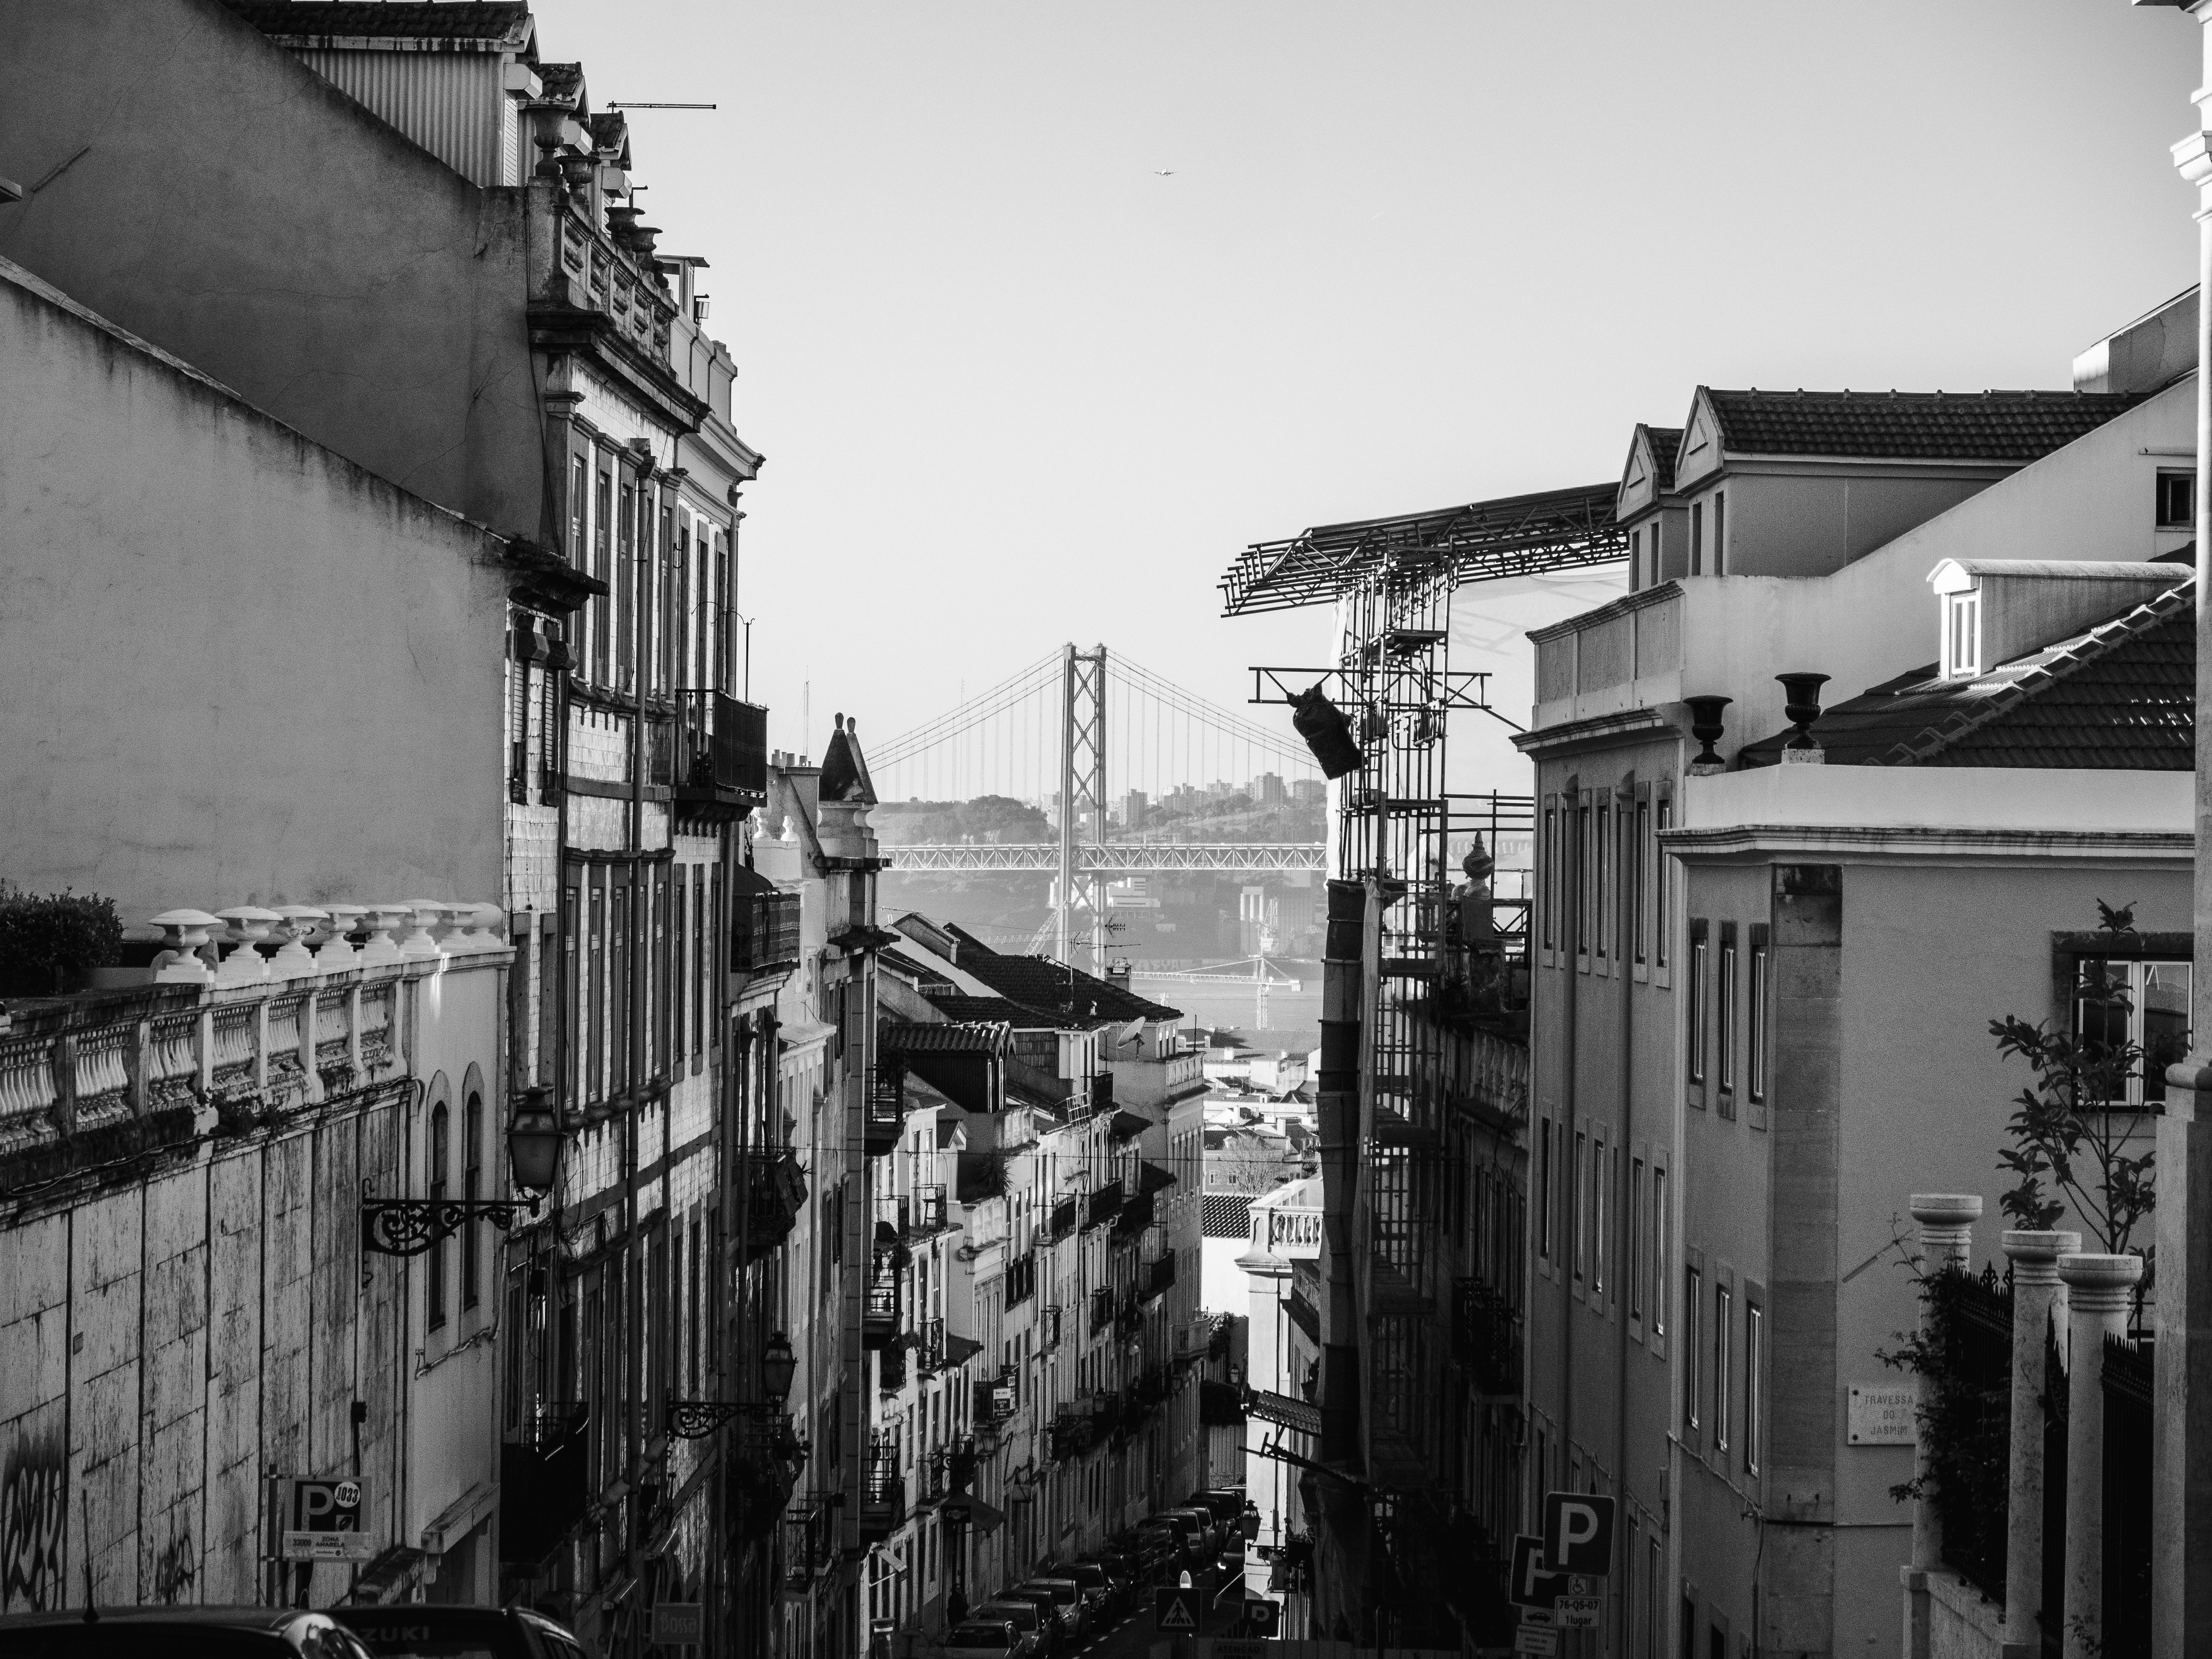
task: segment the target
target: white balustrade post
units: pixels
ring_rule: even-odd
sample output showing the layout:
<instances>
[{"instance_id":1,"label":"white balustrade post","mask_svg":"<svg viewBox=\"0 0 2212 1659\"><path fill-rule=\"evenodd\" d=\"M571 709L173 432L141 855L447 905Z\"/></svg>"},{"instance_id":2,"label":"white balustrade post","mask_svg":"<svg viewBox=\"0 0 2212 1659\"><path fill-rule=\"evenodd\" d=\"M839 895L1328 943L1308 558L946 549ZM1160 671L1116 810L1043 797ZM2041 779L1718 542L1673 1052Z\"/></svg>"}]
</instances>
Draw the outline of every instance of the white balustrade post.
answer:
<instances>
[{"instance_id":1,"label":"white balustrade post","mask_svg":"<svg viewBox=\"0 0 2212 1659\"><path fill-rule=\"evenodd\" d=\"M361 948L355 965L365 968L398 963L403 959L401 949L392 936L398 926L412 918L413 911L398 904L370 907L363 912L362 924L368 937Z\"/></svg>"},{"instance_id":2,"label":"white balustrade post","mask_svg":"<svg viewBox=\"0 0 2212 1659\"><path fill-rule=\"evenodd\" d=\"M2045 1478L2042 1397L2048 1331L2054 1307L2063 1307L2066 1297L2056 1267L2060 1255L2079 1253L2081 1237L2077 1232L2007 1230L2000 1238L2013 1270L2013 1316L2004 1644L2005 1659L2039 1659Z\"/></svg>"},{"instance_id":3,"label":"white balustrade post","mask_svg":"<svg viewBox=\"0 0 2212 1659\"><path fill-rule=\"evenodd\" d=\"M359 926L361 918L368 913L365 907L335 902L327 907L328 921L321 930L315 957L319 968L325 974L348 969L358 964L360 953L347 937Z\"/></svg>"},{"instance_id":4,"label":"white balustrade post","mask_svg":"<svg viewBox=\"0 0 2212 1659\"><path fill-rule=\"evenodd\" d=\"M277 915L282 918L274 929L283 943L270 963L271 974L286 979L313 975L321 970L315 957L308 951L306 941L329 916L326 911L309 906L289 905L277 907Z\"/></svg>"},{"instance_id":5,"label":"white balustrade post","mask_svg":"<svg viewBox=\"0 0 2212 1659\"><path fill-rule=\"evenodd\" d=\"M444 911L449 907L439 901L416 900L401 902L404 911L403 924L411 923L411 929L398 941L400 955L409 957L435 957L442 953L432 930L442 922Z\"/></svg>"},{"instance_id":6,"label":"white balustrade post","mask_svg":"<svg viewBox=\"0 0 2212 1659\"><path fill-rule=\"evenodd\" d=\"M216 977L217 985L261 984L271 978L268 960L262 957L257 947L283 919L277 912L250 905L233 907L215 914L228 923L228 936L236 945L229 956L224 958Z\"/></svg>"},{"instance_id":7,"label":"white balustrade post","mask_svg":"<svg viewBox=\"0 0 2212 1659\"><path fill-rule=\"evenodd\" d=\"M212 981L214 975L200 952L209 944L210 930L222 927L221 919L204 911L179 908L150 919L150 925L162 927L167 936L167 947L152 960L155 981L204 984Z\"/></svg>"},{"instance_id":8,"label":"white balustrade post","mask_svg":"<svg viewBox=\"0 0 2212 1659\"><path fill-rule=\"evenodd\" d=\"M2102 1642L2104 1429L2103 1374L2106 1336L2124 1334L2143 1262L2139 1256L2069 1253L2057 1258L2057 1272L2068 1290L2068 1390L2069 1413L2063 1659L2100 1659Z\"/></svg>"}]
</instances>

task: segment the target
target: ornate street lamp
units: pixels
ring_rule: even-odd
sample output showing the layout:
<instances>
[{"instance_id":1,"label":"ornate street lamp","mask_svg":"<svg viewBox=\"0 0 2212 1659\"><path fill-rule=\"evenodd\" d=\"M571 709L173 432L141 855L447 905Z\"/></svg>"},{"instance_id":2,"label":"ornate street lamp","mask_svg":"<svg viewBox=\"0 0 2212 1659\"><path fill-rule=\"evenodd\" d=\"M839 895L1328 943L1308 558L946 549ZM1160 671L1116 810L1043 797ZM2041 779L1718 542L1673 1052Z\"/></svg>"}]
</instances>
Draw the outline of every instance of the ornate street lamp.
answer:
<instances>
[{"instance_id":1,"label":"ornate street lamp","mask_svg":"<svg viewBox=\"0 0 2212 1659\"><path fill-rule=\"evenodd\" d=\"M1243 1534L1247 1541L1256 1540L1261 1527L1261 1515L1255 1501L1247 1500L1240 1517Z\"/></svg>"},{"instance_id":2,"label":"ornate street lamp","mask_svg":"<svg viewBox=\"0 0 2212 1659\"><path fill-rule=\"evenodd\" d=\"M365 1253L403 1257L422 1255L472 1220L485 1219L501 1231L510 1231L524 1205L513 1200L379 1199L369 1196L370 1184L365 1178L361 1216L362 1248ZM546 1103L546 1089L526 1089L507 1130L510 1171L515 1184L524 1190L528 1214L538 1214L540 1197L555 1185L564 1136L557 1115Z\"/></svg>"},{"instance_id":3,"label":"ornate street lamp","mask_svg":"<svg viewBox=\"0 0 2212 1659\"><path fill-rule=\"evenodd\" d=\"M794 1378L796 1365L795 1357L791 1344L784 1334L778 1332L770 1336L760 1358L763 1392L769 1400L780 1404L787 1398Z\"/></svg>"}]
</instances>

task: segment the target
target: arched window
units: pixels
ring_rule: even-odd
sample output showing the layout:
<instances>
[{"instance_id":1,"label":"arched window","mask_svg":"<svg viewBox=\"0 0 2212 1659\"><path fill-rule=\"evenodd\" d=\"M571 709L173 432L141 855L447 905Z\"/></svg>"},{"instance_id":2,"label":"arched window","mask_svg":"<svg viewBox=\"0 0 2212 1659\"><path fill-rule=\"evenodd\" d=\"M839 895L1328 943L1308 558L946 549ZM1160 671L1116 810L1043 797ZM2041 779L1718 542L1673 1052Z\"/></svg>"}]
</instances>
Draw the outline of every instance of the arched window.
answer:
<instances>
[{"instance_id":1,"label":"arched window","mask_svg":"<svg viewBox=\"0 0 2212 1659\"><path fill-rule=\"evenodd\" d=\"M464 1198L472 1203L483 1196L483 1109L481 1095L472 1091L468 1097L464 1114ZM462 1231L460 1307L465 1311L478 1306L481 1271L481 1230L471 1221Z\"/></svg>"},{"instance_id":2,"label":"arched window","mask_svg":"<svg viewBox=\"0 0 2212 1659\"><path fill-rule=\"evenodd\" d=\"M448 1197L449 1144L449 1110L442 1101L433 1109L430 1120L428 1197L434 1203ZM427 1324L433 1330L444 1327L447 1318L446 1241L441 1237L428 1251L428 1315Z\"/></svg>"}]
</instances>

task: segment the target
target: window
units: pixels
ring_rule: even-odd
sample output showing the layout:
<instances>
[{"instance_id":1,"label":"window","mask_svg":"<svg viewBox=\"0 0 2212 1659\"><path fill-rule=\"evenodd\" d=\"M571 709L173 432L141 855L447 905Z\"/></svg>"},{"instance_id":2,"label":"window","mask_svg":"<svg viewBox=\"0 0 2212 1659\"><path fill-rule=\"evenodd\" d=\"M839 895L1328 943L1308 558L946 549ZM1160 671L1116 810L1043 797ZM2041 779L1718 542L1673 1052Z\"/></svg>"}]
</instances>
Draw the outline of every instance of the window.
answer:
<instances>
[{"instance_id":1,"label":"window","mask_svg":"<svg viewBox=\"0 0 2212 1659\"><path fill-rule=\"evenodd\" d=\"M1653 845L1654 933L1653 951L1655 963L1663 969L1669 961L1669 908L1668 904L1669 882L1663 849L1655 839ZM1657 799L1655 806L1656 831L1662 834L1671 826L1671 795L1662 793Z\"/></svg>"},{"instance_id":2,"label":"window","mask_svg":"<svg viewBox=\"0 0 2212 1659\"><path fill-rule=\"evenodd\" d=\"M1943 671L1947 678L1969 676L1980 672L1978 625L1979 595L1977 590L1949 595L1947 603Z\"/></svg>"},{"instance_id":3,"label":"window","mask_svg":"<svg viewBox=\"0 0 2212 1659\"><path fill-rule=\"evenodd\" d=\"M1721 1115L1733 1117L1735 1065L1736 996L1738 985L1736 926L1731 921L1720 924L1718 978L1716 1002L1717 1039L1715 1057Z\"/></svg>"},{"instance_id":4,"label":"window","mask_svg":"<svg viewBox=\"0 0 2212 1659\"><path fill-rule=\"evenodd\" d=\"M1646 909L1652 844L1650 838L1650 803L1648 796L1639 798L1635 804L1632 849L1629 860L1631 888L1630 896L1632 960L1640 965L1648 960L1649 943Z\"/></svg>"},{"instance_id":5,"label":"window","mask_svg":"<svg viewBox=\"0 0 2212 1659\"><path fill-rule=\"evenodd\" d=\"M1607 1200L1610 1171L1606 1144L1601 1136L1594 1139L1592 1170L1593 1248L1591 1280L1593 1296L1601 1299L1604 1289L1607 1242Z\"/></svg>"},{"instance_id":6,"label":"window","mask_svg":"<svg viewBox=\"0 0 2212 1659\"><path fill-rule=\"evenodd\" d=\"M1725 514L1725 492L1717 492L1713 498L1711 574L1718 575L1726 574Z\"/></svg>"},{"instance_id":7,"label":"window","mask_svg":"<svg viewBox=\"0 0 2212 1659\"><path fill-rule=\"evenodd\" d=\"M1702 502L1692 504L1691 514L1690 574L1693 576L1703 574L1704 534L1704 507Z\"/></svg>"},{"instance_id":8,"label":"window","mask_svg":"<svg viewBox=\"0 0 2212 1659\"><path fill-rule=\"evenodd\" d=\"M1686 1431L1693 1434L1699 1429L1702 1381L1699 1372L1699 1322L1701 1314L1702 1276L1695 1267L1686 1268L1683 1333L1683 1394Z\"/></svg>"},{"instance_id":9,"label":"window","mask_svg":"<svg viewBox=\"0 0 2212 1659\"><path fill-rule=\"evenodd\" d=\"M1577 954L1589 955L1590 949L1590 917L1588 899L1592 884L1594 851L1591 832L1592 808L1586 805L1577 807L1573 819L1576 843L1575 854L1577 872L1572 902L1575 943Z\"/></svg>"},{"instance_id":10,"label":"window","mask_svg":"<svg viewBox=\"0 0 2212 1659\"><path fill-rule=\"evenodd\" d=\"M573 455L569 489L569 533L568 552L571 563L580 570L587 568L589 557L586 532L588 517L589 464L585 455Z\"/></svg>"},{"instance_id":11,"label":"window","mask_svg":"<svg viewBox=\"0 0 2212 1659\"><path fill-rule=\"evenodd\" d=\"M1543 814L1542 834L1542 868L1540 902L1541 944L1547 951L1554 947L1556 939L1555 917L1558 905L1559 872L1558 810L1547 801Z\"/></svg>"},{"instance_id":12,"label":"window","mask_svg":"<svg viewBox=\"0 0 2212 1659\"><path fill-rule=\"evenodd\" d=\"M1662 1641L1660 1601L1662 1592L1662 1541L1656 1526L1646 1534L1647 1571L1645 1577L1646 1613L1644 1659L1662 1659L1661 1646Z\"/></svg>"},{"instance_id":13,"label":"window","mask_svg":"<svg viewBox=\"0 0 2212 1659\"><path fill-rule=\"evenodd\" d=\"M671 963L669 1004L672 1031L672 1069L680 1073L690 1048L688 1040L694 997L693 967L690 958L691 939L687 922L690 878L683 866L676 866L670 899L669 933Z\"/></svg>"},{"instance_id":14,"label":"window","mask_svg":"<svg viewBox=\"0 0 2212 1659\"><path fill-rule=\"evenodd\" d=\"M1593 903L1595 913L1595 954L1601 959L1608 954L1611 914L1607 900L1612 886L1612 811L1610 801L1601 801L1596 808L1595 844L1591 851L1594 868Z\"/></svg>"},{"instance_id":15,"label":"window","mask_svg":"<svg viewBox=\"0 0 2212 1659\"><path fill-rule=\"evenodd\" d=\"M1587 1237L1589 1210L1586 1186L1587 1132L1574 1132L1570 1187L1571 1200L1573 1206L1573 1228L1574 1240L1572 1274L1577 1281L1585 1279L1587 1261Z\"/></svg>"},{"instance_id":16,"label":"window","mask_svg":"<svg viewBox=\"0 0 2212 1659\"><path fill-rule=\"evenodd\" d=\"M692 866L693 952L695 970L698 976L697 993L693 1000L690 1048L696 1073L703 1062L705 1017L718 968L709 947L706 896L705 866Z\"/></svg>"},{"instance_id":17,"label":"window","mask_svg":"<svg viewBox=\"0 0 2212 1659\"><path fill-rule=\"evenodd\" d=\"M635 667L634 656L637 596L635 518L639 491L627 480L619 489L620 512L617 525L617 566L614 585L614 652L617 683L627 689Z\"/></svg>"},{"instance_id":18,"label":"window","mask_svg":"<svg viewBox=\"0 0 2212 1659\"><path fill-rule=\"evenodd\" d=\"M2085 957L2074 960L2073 1030L2084 1044L2084 1058L2093 1063L2130 1044L2140 1050L2140 1059L2132 1063L2124 1087L2124 1098L2111 1104L2133 1106L2163 1103L2166 1097L2166 1070L2188 1054L2192 967L2187 960L2115 959Z\"/></svg>"},{"instance_id":19,"label":"window","mask_svg":"<svg viewBox=\"0 0 2212 1659\"><path fill-rule=\"evenodd\" d=\"M2194 497L2196 479L2193 471L2160 471L2156 482L2156 527L2162 530L2188 530L2193 528L2195 517Z\"/></svg>"},{"instance_id":20,"label":"window","mask_svg":"<svg viewBox=\"0 0 2212 1659\"><path fill-rule=\"evenodd\" d=\"M1630 1318L1640 1321L1644 1309L1642 1274L1645 1250L1643 1243L1644 1162L1641 1158L1632 1160L1625 1231L1627 1257L1623 1267L1628 1289Z\"/></svg>"},{"instance_id":21,"label":"window","mask_svg":"<svg viewBox=\"0 0 2212 1659\"><path fill-rule=\"evenodd\" d=\"M1743 1447L1746 1472L1753 1475L1759 1474L1762 1455L1763 1382L1762 1372L1764 1352L1763 1310L1759 1303L1746 1298L1746 1346L1744 1363L1746 1409L1743 1432Z\"/></svg>"},{"instance_id":22,"label":"window","mask_svg":"<svg viewBox=\"0 0 2212 1659\"><path fill-rule=\"evenodd\" d=\"M1758 924L1750 929L1747 1025L1747 1079L1749 1098L1755 1103L1764 1103L1767 1094L1767 1073L1769 972L1769 930L1765 924Z\"/></svg>"},{"instance_id":23,"label":"window","mask_svg":"<svg viewBox=\"0 0 2212 1659\"><path fill-rule=\"evenodd\" d=\"M598 473L592 527L594 575L611 588L613 575L611 539L614 520L612 471L603 467ZM613 632L609 599L604 598L590 607L592 618L592 678L602 686L611 682L609 639Z\"/></svg>"},{"instance_id":24,"label":"window","mask_svg":"<svg viewBox=\"0 0 2212 1659\"><path fill-rule=\"evenodd\" d=\"M1663 1338L1665 1334L1664 1297L1668 1277L1668 1172L1663 1166L1655 1164L1652 1170L1650 1255L1652 1265L1650 1316L1654 1337Z\"/></svg>"},{"instance_id":25,"label":"window","mask_svg":"<svg viewBox=\"0 0 2212 1659\"><path fill-rule=\"evenodd\" d=\"M1537 1202L1538 1207L1537 1245L1540 1256L1547 1261L1553 1256L1553 1122L1547 1118L1540 1122L1538 1151Z\"/></svg>"},{"instance_id":26,"label":"window","mask_svg":"<svg viewBox=\"0 0 2212 1659\"><path fill-rule=\"evenodd\" d=\"M1716 1450L1725 1452L1730 1445L1732 1390L1731 1378L1733 1293L1728 1285L1717 1284L1713 1342L1713 1444Z\"/></svg>"},{"instance_id":27,"label":"window","mask_svg":"<svg viewBox=\"0 0 2212 1659\"><path fill-rule=\"evenodd\" d=\"M1645 585L1643 533L1640 530L1632 532L1631 542L1632 561L1632 588L1639 588Z\"/></svg>"},{"instance_id":28,"label":"window","mask_svg":"<svg viewBox=\"0 0 2212 1659\"><path fill-rule=\"evenodd\" d=\"M443 1201L448 1195L449 1113L447 1104L441 1101L431 1112L429 1143L428 1197L434 1203ZM447 1240L442 1237L432 1244L428 1255L427 1289L427 1321L429 1329L440 1329L446 1324L447 1316Z\"/></svg>"},{"instance_id":29,"label":"window","mask_svg":"<svg viewBox=\"0 0 2212 1659\"><path fill-rule=\"evenodd\" d=\"M472 1203L483 1196L483 1107L481 1096L471 1091L465 1103L464 1119L464 1199ZM461 1267L460 1306L465 1310L478 1307L482 1231L471 1222L461 1230Z\"/></svg>"},{"instance_id":30,"label":"window","mask_svg":"<svg viewBox=\"0 0 2212 1659\"><path fill-rule=\"evenodd\" d=\"M1706 1015L1707 924L1702 918L1690 922L1690 950L1686 1008L1686 1049L1688 1079L1692 1085L1703 1085L1707 1072Z\"/></svg>"}]
</instances>

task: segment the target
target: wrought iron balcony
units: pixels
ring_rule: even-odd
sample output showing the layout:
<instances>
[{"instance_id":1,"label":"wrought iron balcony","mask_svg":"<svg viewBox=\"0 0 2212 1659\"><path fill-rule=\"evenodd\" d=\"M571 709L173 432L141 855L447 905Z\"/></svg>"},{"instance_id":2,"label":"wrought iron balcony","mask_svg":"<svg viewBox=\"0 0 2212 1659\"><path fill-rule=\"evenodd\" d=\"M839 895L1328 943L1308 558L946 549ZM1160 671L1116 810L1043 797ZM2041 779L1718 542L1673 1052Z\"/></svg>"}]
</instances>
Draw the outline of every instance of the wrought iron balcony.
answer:
<instances>
[{"instance_id":1,"label":"wrought iron balcony","mask_svg":"<svg viewBox=\"0 0 2212 1659\"><path fill-rule=\"evenodd\" d=\"M946 1191L943 1183L917 1184L914 1190L909 1219L911 1236L921 1237L944 1231L948 1224Z\"/></svg>"},{"instance_id":2,"label":"wrought iron balcony","mask_svg":"<svg viewBox=\"0 0 2212 1659\"><path fill-rule=\"evenodd\" d=\"M1111 1287L1102 1286L1091 1291L1090 1329L1094 1335L1102 1332L1112 1324L1115 1313L1115 1296Z\"/></svg>"},{"instance_id":3,"label":"wrought iron balcony","mask_svg":"<svg viewBox=\"0 0 2212 1659\"><path fill-rule=\"evenodd\" d=\"M1517 1396L1522 1382L1522 1316L1509 1299L1479 1278L1462 1278L1455 1285L1452 1352L1454 1361L1485 1395Z\"/></svg>"},{"instance_id":4,"label":"wrought iron balcony","mask_svg":"<svg viewBox=\"0 0 2212 1659\"><path fill-rule=\"evenodd\" d=\"M866 1098L864 1142L865 1152L871 1157L886 1156L897 1150L905 1117L904 1068L900 1060L880 1061L873 1070Z\"/></svg>"},{"instance_id":5,"label":"wrought iron balcony","mask_svg":"<svg viewBox=\"0 0 2212 1659\"><path fill-rule=\"evenodd\" d=\"M864 1540L872 1543L885 1540L905 1516L905 1480L898 1468L896 1453L888 1442L879 1442L871 1447L864 1467L860 1530Z\"/></svg>"},{"instance_id":6,"label":"wrought iron balcony","mask_svg":"<svg viewBox=\"0 0 2212 1659\"><path fill-rule=\"evenodd\" d=\"M757 1254L777 1249L788 1236L807 1199L805 1175L795 1155L787 1151L756 1150L743 1154L746 1203L744 1234L748 1251Z\"/></svg>"},{"instance_id":7,"label":"wrought iron balcony","mask_svg":"<svg viewBox=\"0 0 2212 1659\"><path fill-rule=\"evenodd\" d=\"M878 1253L866 1291L863 1322L864 1346L869 1349L884 1349L897 1338L901 1327L901 1271L889 1255Z\"/></svg>"},{"instance_id":8,"label":"wrought iron balcony","mask_svg":"<svg viewBox=\"0 0 2212 1659\"><path fill-rule=\"evenodd\" d=\"M878 1349L878 1386L880 1392L896 1394L905 1387L908 1374L908 1346L906 1340L894 1340Z\"/></svg>"},{"instance_id":9,"label":"wrought iron balcony","mask_svg":"<svg viewBox=\"0 0 2212 1659\"><path fill-rule=\"evenodd\" d=\"M1143 1298L1148 1300L1158 1297L1175 1284L1176 1276L1176 1263L1175 1255L1171 1250L1150 1263L1144 1272L1140 1285Z\"/></svg>"},{"instance_id":10,"label":"wrought iron balcony","mask_svg":"<svg viewBox=\"0 0 2212 1659\"><path fill-rule=\"evenodd\" d=\"M1030 1254L1012 1258L1006 1262L1004 1275L1004 1304L1009 1309L1029 1301L1036 1292L1037 1279L1036 1255Z\"/></svg>"},{"instance_id":11,"label":"wrought iron balcony","mask_svg":"<svg viewBox=\"0 0 2212 1659\"><path fill-rule=\"evenodd\" d=\"M677 691L672 776L673 795L678 816L720 823L736 819L765 801L767 774L766 709L712 690Z\"/></svg>"},{"instance_id":12,"label":"wrought iron balcony","mask_svg":"<svg viewBox=\"0 0 2212 1659\"><path fill-rule=\"evenodd\" d=\"M1108 1182L1090 1196L1085 1227L1096 1227L1109 1221L1122 1209L1123 1195L1121 1181L1117 1178Z\"/></svg>"},{"instance_id":13,"label":"wrought iron balcony","mask_svg":"<svg viewBox=\"0 0 2212 1659\"><path fill-rule=\"evenodd\" d=\"M934 1375L945 1368L944 1322L942 1319L932 1319L920 1324L909 1340L915 1358L915 1369L919 1376L926 1377Z\"/></svg>"},{"instance_id":14,"label":"wrought iron balcony","mask_svg":"<svg viewBox=\"0 0 2212 1659\"><path fill-rule=\"evenodd\" d=\"M1051 1207L1044 1232L1048 1242L1056 1243L1067 1237L1076 1231L1081 1205L1073 1194L1055 1200Z\"/></svg>"}]
</instances>

